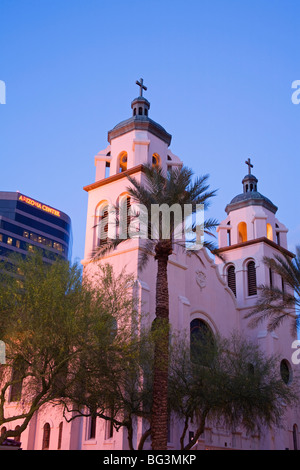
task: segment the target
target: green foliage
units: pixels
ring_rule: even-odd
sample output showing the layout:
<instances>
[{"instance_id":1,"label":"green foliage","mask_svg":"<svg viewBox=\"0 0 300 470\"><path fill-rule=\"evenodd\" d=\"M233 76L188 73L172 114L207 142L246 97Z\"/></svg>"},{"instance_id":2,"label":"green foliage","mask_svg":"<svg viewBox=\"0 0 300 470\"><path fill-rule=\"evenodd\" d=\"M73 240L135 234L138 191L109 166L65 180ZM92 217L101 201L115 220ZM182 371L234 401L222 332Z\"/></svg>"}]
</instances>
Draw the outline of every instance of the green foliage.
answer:
<instances>
[{"instance_id":1,"label":"green foliage","mask_svg":"<svg viewBox=\"0 0 300 470\"><path fill-rule=\"evenodd\" d=\"M207 422L219 424L228 429L240 428L250 433L258 433L266 426L280 425L286 406L297 402L296 379L293 386L284 383L279 374L279 360L276 356L266 357L255 344L234 333L229 339L215 338L214 342L208 342L198 347L199 354L198 359L194 356L192 362L185 341L180 340L174 345L170 365L169 396L170 409L184 420L185 426L181 440L182 448L189 449L197 440L203 431ZM196 428L195 437L191 442L184 446L184 438L190 422Z\"/></svg>"},{"instance_id":2,"label":"green foliage","mask_svg":"<svg viewBox=\"0 0 300 470\"><path fill-rule=\"evenodd\" d=\"M126 353L126 339L131 328L136 328L134 305L130 289L134 286L131 278L123 273L116 277L110 266L106 265L98 269L92 279L82 278L81 267L58 260L52 264L44 263L41 253L35 253L25 258L11 258L9 262L0 266L1 277L0 288L0 309L1 325L0 336L6 345L6 364L1 367L0 384L0 425L22 418L23 422L19 432L23 432L34 413L45 403L52 401L58 404L63 397L71 397L75 390L86 390L86 384L97 386L97 366L110 372L112 360L122 356L124 347ZM16 391L13 398L19 401L14 416L7 416L5 406L12 397L12 386ZM15 436L14 431L9 430L4 437ZM85 368L90 361L95 370ZM113 357L110 353L111 349L116 353Z\"/></svg>"},{"instance_id":3,"label":"green foliage","mask_svg":"<svg viewBox=\"0 0 300 470\"><path fill-rule=\"evenodd\" d=\"M272 257L265 257L264 262L267 268L271 269L274 274L276 274L281 281L280 285L263 285L259 286L259 298L255 307L244 318L250 318L250 326L255 327L264 320L268 320L268 328L271 332L285 321L290 321L292 334L296 334L300 324L299 313L300 315L300 247L296 248L296 256L293 258L283 254Z\"/></svg>"}]
</instances>

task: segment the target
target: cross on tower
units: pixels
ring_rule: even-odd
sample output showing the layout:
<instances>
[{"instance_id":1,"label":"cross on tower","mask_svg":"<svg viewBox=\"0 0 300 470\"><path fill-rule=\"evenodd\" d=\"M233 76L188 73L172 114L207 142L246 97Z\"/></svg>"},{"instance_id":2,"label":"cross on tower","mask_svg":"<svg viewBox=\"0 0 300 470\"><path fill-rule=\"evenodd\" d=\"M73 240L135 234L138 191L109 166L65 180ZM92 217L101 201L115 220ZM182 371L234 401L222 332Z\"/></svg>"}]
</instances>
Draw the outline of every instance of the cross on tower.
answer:
<instances>
[{"instance_id":1,"label":"cross on tower","mask_svg":"<svg viewBox=\"0 0 300 470\"><path fill-rule=\"evenodd\" d=\"M251 161L249 157L248 160L245 161L245 164L248 165L248 173L250 176L251 172L251 168L253 168L253 164L252 166Z\"/></svg>"},{"instance_id":2,"label":"cross on tower","mask_svg":"<svg viewBox=\"0 0 300 470\"><path fill-rule=\"evenodd\" d=\"M138 95L142 97L143 95L143 90L145 90L146 92L147 88L147 87L143 85L143 80L141 77L140 81L136 81L136 83L140 88L140 95Z\"/></svg>"}]
</instances>

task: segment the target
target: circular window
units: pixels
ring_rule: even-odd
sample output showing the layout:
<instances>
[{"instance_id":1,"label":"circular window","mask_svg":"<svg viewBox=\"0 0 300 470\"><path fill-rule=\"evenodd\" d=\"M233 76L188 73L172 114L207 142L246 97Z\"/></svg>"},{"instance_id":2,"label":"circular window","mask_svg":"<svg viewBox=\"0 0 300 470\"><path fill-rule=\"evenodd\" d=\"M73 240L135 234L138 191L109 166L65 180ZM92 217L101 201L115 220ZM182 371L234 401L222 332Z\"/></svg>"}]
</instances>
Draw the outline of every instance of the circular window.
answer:
<instances>
[{"instance_id":1,"label":"circular window","mask_svg":"<svg viewBox=\"0 0 300 470\"><path fill-rule=\"evenodd\" d=\"M292 378L290 365L289 364L287 360L282 360L280 364L280 374L282 379L286 384L290 383Z\"/></svg>"}]
</instances>

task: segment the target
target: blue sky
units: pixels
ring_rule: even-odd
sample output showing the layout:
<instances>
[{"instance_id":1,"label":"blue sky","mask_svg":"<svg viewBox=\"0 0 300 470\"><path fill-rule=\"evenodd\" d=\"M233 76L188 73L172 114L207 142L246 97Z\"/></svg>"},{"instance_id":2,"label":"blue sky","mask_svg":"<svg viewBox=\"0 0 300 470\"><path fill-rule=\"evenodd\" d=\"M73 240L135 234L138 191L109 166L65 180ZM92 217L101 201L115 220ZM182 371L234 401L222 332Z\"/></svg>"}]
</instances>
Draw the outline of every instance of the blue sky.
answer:
<instances>
[{"instance_id":1,"label":"blue sky","mask_svg":"<svg viewBox=\"0 0 300 470\"><path fill-rule=\"evenodd\" d=\"M6 83L6 105L0 105L0 134L1 190L21 192L64 211L73 219L73 258L83 259L86 218L87 195L82 188L95 180L94 156L107 145L107 132L119 122L131 116L130 102L139 94L135 81L142 76L148 89L145 95L151 103L150 117L162 125L172 135L171 150L199 175L209 173L211 188L218 188L218 195L213 201L209 214L221 221L226 215L223 209L231 199L242 191L241 180L248 171L244 161L250 157L254 165L253 172L258 179L258 190L279 207L277 216L289 229L289 248L293 250L296 244L300 244L299 184L300 164L300 106L292 103L292 82L300 79L300 30L299 26L300 4L299 0L185 0L150 0L146 1L126 0L0 0L0 79Z\"/></svg>"}]
</instances>

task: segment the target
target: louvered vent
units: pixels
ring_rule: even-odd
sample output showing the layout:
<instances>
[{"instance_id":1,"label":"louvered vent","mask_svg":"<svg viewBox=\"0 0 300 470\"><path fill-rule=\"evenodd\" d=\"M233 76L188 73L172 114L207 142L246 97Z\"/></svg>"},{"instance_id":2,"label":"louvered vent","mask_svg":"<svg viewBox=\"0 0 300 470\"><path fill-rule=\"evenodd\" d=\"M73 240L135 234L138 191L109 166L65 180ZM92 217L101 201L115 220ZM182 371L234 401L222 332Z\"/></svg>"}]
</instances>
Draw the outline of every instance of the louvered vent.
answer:
<instances>
[{"instance_id":1,"label":"louvered vent","mask_svg":"<svg viewBox=\"0 0 300 470\"><path fill-rule=\"evenodd\" d=\"M131 220L131 218L129 214L130 209L131 205L131 202L130 197L127 197L127 202L126 200L127 204L127 238L131 238L129 236L129 228Z\"/></svg>"},{"instance_id":2,"label":"louvered vent","mask_svg":"<svg viewBox=\"0 0 300 470\"><path fill-rule=\"evenodd\" d=\"M235 296L236 296L236 283L235 268L234 266L230 266L228 269L227 274L227 283L229 288L231 289Z\"/></svg>"},{"instance_id":3,"label":"louvered vent","mask_svg":"<svg viewBox=\"0 0 300 470\"><path fill-rule=\"evenodd\" d=\"M251 261L248 264L247 268L248 280L248 296L256 295L257 293L256 274L255 262Z\"/></svg>"},{"instance_id":4,"label":"louvered vent","mask_svg":"<svg viewBox=\"0 0 300 470\"><path fill-rule=\"evenodd\" d=\"M103 212L103 216L101 217L100 224L100 238L98 241L98 245L101 246L107 243L108 235L108 211L106 207Z\"/></svg>"}]
</instances>

